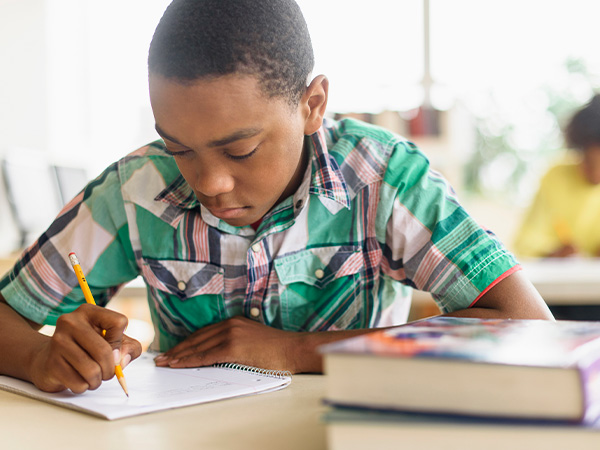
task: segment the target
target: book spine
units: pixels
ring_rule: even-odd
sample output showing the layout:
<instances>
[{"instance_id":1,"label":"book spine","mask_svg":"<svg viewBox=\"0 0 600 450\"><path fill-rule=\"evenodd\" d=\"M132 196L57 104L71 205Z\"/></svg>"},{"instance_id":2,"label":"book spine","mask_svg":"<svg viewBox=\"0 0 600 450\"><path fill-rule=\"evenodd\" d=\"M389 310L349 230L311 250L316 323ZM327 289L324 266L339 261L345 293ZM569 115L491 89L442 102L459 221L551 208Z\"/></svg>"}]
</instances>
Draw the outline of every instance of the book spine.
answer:
<instances>
[{"instance_id":1,"label":"book spine","mask_svg":"<svg viewBox=\"0 0 600 450\"><path fill-rule=\"evenodd\" d=\"M580 367L580 371L583 399L583 413L582 422L590 424L596 422L600 416L600 359L595 359L586 364L582 364Z\"/></svg>"}]
</instances>

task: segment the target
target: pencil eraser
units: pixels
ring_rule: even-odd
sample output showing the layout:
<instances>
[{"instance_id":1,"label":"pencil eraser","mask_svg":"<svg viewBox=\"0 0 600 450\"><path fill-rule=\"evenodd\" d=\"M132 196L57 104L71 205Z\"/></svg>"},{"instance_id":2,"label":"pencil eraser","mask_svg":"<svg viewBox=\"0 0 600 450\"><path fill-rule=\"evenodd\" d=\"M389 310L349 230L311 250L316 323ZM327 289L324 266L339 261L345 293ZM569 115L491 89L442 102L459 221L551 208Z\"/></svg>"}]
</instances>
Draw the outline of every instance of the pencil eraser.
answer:
<instances>
[{"instance_id":1,"label":"pencil eraser","mask_svg":"<svg viewBox=\"0 0 600 450\"><path fill-rule=\"evenodd\" d=\"M68 256L72 265L79 265L79 262L74 252L70 252Z\"/></svg>"}]
</instances>

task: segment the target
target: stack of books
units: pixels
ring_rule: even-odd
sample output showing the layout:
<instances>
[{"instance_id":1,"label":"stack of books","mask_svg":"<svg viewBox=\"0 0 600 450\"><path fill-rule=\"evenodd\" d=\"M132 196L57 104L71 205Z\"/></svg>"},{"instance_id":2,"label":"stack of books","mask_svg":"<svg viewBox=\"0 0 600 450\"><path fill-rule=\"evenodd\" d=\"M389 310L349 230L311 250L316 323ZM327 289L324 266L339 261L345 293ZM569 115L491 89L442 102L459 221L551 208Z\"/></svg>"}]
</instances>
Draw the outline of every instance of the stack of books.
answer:
<instances>
[{"instance_id":1,"label":"stack of books","mask_svg":"<svg viewBox=\"0 0 600 450\"><path fill-rule=\"evenodd\" d=\"M433 449L470 448L552 448L600 448L600 322L486 319L436 317L322 346L327 379L326 402L332 406L325 416L330 450L405 448Z\"/></svg>"}]
</instances>

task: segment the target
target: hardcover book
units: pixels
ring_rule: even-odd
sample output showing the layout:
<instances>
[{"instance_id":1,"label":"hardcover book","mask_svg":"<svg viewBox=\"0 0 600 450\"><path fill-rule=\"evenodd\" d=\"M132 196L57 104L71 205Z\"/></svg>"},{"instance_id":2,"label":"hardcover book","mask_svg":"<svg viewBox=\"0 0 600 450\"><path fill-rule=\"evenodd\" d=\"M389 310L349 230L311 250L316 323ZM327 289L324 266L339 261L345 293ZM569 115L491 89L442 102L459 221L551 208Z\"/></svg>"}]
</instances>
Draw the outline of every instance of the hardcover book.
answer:
<instances>
[{"instance_id":1,"label":"hardcover book","mask_svg":"<svg viewBox=\"0 0 600 450\"><path fill-rule=\"evenodd\" d=\"M600 322L569 321L517 320L436 317L340 341L321 347L327 379L326 402L336 405L430 413L593 423L600 416Z\"/></svg>"},{"instance_id":2,"label":"hardcover book","mask_svg":"<svg viewBox=\"0 0 600 450\"><path fill-rule=\"evenodd\" d=\"M595 450L600 448L600 424L581 424L545 422L528 420L476 418L459 416L444 416L427 414L377 411L362 409L333 408L321 416L326 425L327 446L328 450L362 450L366 449L389 450L402 448L425 450L461 450L470 449L503 450L560 449Z\"/></svg>"}]
</instances>

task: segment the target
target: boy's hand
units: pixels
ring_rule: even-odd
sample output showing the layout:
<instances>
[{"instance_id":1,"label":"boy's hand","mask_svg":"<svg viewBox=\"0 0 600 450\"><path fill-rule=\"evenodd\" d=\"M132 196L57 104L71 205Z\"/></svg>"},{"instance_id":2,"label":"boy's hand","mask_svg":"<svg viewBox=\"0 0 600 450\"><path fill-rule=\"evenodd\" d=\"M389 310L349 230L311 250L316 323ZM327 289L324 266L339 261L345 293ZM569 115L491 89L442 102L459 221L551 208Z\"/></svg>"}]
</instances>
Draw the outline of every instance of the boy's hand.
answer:
<instances>
[{"instance_id":1,"label":"boy's hand","mask_svg":"<svg viewBox=\"0 0 600 450\"><path fill-rule=\"evenodd\" d=\"M116 362L125 365L141 354L141 343L122 334L127 325L127 318L119 313L93 305L84 304L72 313L63 315L58 319L54 335L40 346L33 356L29 370L30 379L39 389L49 392L55 392L68 389L75 393L80 393L98 388L103 381L113 377ZM102 337L102 330L106 330L106 335Z\"/></svg>"},{"instance_id":2,"label":"boy's hand","mask_svg":"<svg viewBox=\"0 0 600 450\"><path fill-rule=\"evenodd\" d=\"M196 331L185 340L155 359L156 366L177 368L207 366L214 364L230 362L269 369L286 370L296 373L303 370L296 363L297 343L299 337L306 333L296 333L273 328L241 316L237 316L224 321L210 325Z\"/></svg>"}]
</instances>

